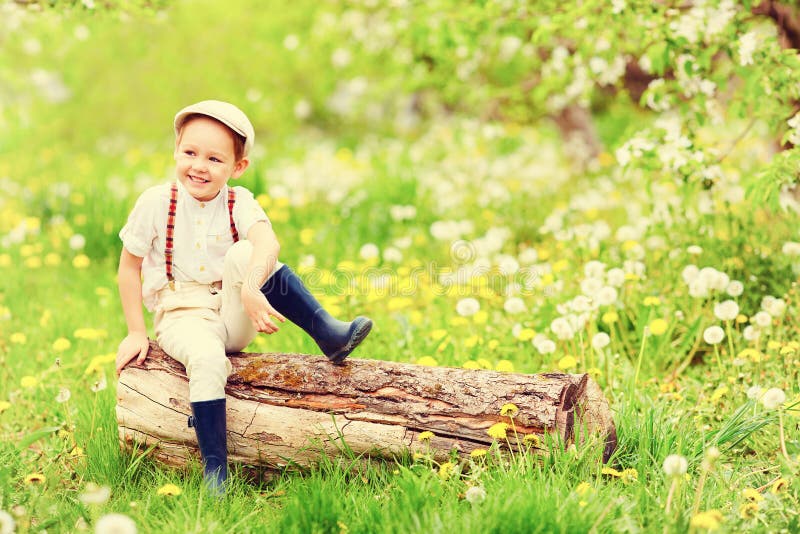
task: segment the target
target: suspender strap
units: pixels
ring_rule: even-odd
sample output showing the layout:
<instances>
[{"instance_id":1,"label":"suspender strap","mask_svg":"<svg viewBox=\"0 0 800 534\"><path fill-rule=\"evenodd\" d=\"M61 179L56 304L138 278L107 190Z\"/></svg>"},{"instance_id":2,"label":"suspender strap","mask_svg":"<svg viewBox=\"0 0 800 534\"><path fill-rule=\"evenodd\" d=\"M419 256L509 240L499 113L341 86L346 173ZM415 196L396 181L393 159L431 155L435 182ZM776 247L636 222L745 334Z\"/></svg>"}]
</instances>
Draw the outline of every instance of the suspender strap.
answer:
<instances>
[{"instance_id":1,"label":"suspender strap","mask_svg":"<svg viewBox=\"0 0 800 534\"><path fill-rule=\"evenodd\" d=\"M170 191L170 201L168 213L166 233L165 256L165 263L166 275L169 286L172 290L175 290L175 279L173 273L173 259L174 239L175 219L177 211L177 206L178 192L177 183L173 181ZM228 207L231 233L234 243L239 240L238 232L235 225L233 214L236 194L233 188L228 188Z\"/></svg>"},{"instance_id":2,"label":"suspender strap","mask_svg":"<svg viewBox=\"0 0 800 534\"><path fill-rule=\"evenodd\" d=\"M239 239L238 232L236 228L233 216L233 210L235 202L235 198L236 194L233 188L228 188L228 205L230 222L230 226L232 237L235 244Z\"/></svg>"},{"instance_id":3,"label":"suspender strap","mask_svg":"<svg viewBox=\"0 0 800 534\"><path fill-rule=\"evenodd\" d=\"M170 200L167 223L165 253L165 262L166 274L170 289L175 290L175 283L174 276L172 271L173 263L174 233L178 191L176 182L173 182L171 186Z\"/></svg>"}]
</instances>

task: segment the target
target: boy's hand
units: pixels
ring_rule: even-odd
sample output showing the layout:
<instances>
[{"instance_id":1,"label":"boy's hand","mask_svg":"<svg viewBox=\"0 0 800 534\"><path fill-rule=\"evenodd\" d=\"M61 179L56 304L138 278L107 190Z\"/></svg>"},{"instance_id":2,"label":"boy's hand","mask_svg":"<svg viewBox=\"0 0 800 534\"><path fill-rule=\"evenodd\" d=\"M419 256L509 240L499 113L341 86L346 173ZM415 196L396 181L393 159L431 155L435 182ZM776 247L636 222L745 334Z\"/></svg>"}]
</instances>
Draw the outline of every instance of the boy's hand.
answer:
<instances>
[{"instance_id":1,"label":"boy's hand","mask_svg":"<svg viewBox=\"0 0 800 534\"><path fill-rule=\"evenodd\" d=\"M285 317L272 307L263 294L259 291L248 290L246 283L242 288L242 293L241 295L243 306L255 329L259 332L263 332L269 334L275 333L279 330L278 326L272 321L271 317L277 318L281 323L286 321Z\"/></svg>"},{"instance_id":2,"label":"boy's hand","mask_svg":"<svg viewBox=\"0 0 800 534\"><path fill-rule=\"evenodd\" d=\"M136 362L137 366L143 363L149 350L149 341L145 332L131 332L123 339L118 348L116 359L116 372L118 377L122 370L134 357L138 356Z\"/></svg>"}]
</instances>

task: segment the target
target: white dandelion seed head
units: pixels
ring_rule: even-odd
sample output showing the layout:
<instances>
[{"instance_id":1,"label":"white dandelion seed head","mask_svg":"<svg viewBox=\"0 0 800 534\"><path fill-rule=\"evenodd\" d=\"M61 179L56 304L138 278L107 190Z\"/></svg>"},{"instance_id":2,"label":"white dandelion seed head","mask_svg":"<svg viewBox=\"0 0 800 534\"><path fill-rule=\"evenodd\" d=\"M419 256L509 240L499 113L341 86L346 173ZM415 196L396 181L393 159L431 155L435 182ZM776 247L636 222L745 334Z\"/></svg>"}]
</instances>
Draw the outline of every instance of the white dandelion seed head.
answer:
<instances>
[{"instance_id":1,"label":"white dandelion seed head","mask_svg":"<svg viewBox=\"0 0 800 534\"><path fill-rule=\"evenodd\" d=\"M12 534L15 532L16 524L14 519L12 515L4 510L0 510L0 534Z\"/></svg>"},{"instance_id":2,"label":"white dandelion seed head","mask_svg":"<svg viewBox=\"0 0 800 534\"><path fill-rule=\"evenodd\" d=\"M480 310L480 303L476 299L471 297L460 299L456 305L456 311L460 316L464 317L468 317L473 315Z\"/></svg>"},{"instance_id":3,"label":"white dandelion seed head","mask_svg":"<svg viewBox=\"0 0 800 534\"><path fill-rule=\"evenodd\" d=\"M682 476L688 471L688 462L686 458L680 455L673 454L666 457L663 463L663 469L667 476L671 478Z\"/></svg>"},{"instance_id":4,"label":"white dandelion seed head","mask_svg":"<svg viewBox=\"0 0 800 534\"><path fill-rule=\"evenodd\" d=\"M703 334L703 338L705 342L711 345L716 345L723 341L725 334L724 330L720 327L715 325L706 328Z\"/></svg>"},{"instance_id":5,"label":"white dandelion seed head","mask_svg":"<svg viewBox=\"0 0 800 534\"><path fill-rule=\"evenodd\" d=\"M367 243L360 248L359 253L360 258L366 261L372 260L378 258L380 255L380 250L376 244L372 243Z\"/></svg>"},{"instance_id":6,"label":"white dandelion seed head","mask_svg":"<svg viewBox=\"0 0 800 534\"><path fill-rule=\"evenodd\" d=\"M786 400L786 396L783 390L778 388L771 388L764 392L760 400L763 406L768 410L774 410L781 406Z\"/></svg>"},{"instance_id":7,"label":"white dandelion seed head","mask_svg":"<svg viewBox=\"0 0 800 534\"><path fill-rule=\"evenodd\" d=\"M599 332L593 336L591 343L592 347L596 350L601 350L607 346L608 346L610 342L610 338L608 334L604 332Z\"/></svg>"},{"instance_id":8,"label":"white dandelion seed head","mask_svg":"<svg viewBox=\"0 0 800 534\"><path fill-rule=\"evenodd\" d=\"M739 310L738 304L732 300L727 300L715 304L714 311L715 316L720 320L725 321L732 321L738 316Z\"/></svg>"},{"instance_id":9,"label":"white dandelion seed head","mask_svg":"<svg viewBox=\"0 0 800 534\"><path fill-rule=\"evenodd\" d=\"M511 314L515 314L524 313L527 309L526 305L522 299L518 297L511 297L505 300L504 309L507 313Z\"/></svg>"},{"instance_id":10,"label":"white dandelion seed head","mask_svg":"<svg viewBox=\"0 0 800 534\"><path fill-rule=\"evenodd\" d=\"M465 494L465 498L470 504L475 505L482 503L486 498L487 494L483 486L471 486L466 490Z\"/></svg>"},{"instance_id":11,"label":"white dandelion seed head","mask_svg":"<svg viewBox=\"0 0 800 534\"><path fill-rule=\"evenodd\" d=\"M744 286L742 282L737 280L732 280L728 285L726 289L727 294L732 297L737 297L743 294Z\"/></svg>"},{"instance_id":12,"label":"white dandelion seed head","mask_svg":"<svg viewBox=\"0 0 800 534\"><path fill-rule=\"evenodd\" d=\"M743 338L747 341L755 341L760 339L761 334L761 330L757 328L752 325L748 325L743 329L742 334Z\"/></svg>"},{"instance_id":13,"label":"white dandelion seed head","mask_svg":"<svg viewBox=\"0 0 800 534\"><path fill-rule=\"evenodd\" d=\"M765 311L759 311L753 316L752 321L754 324L760 328L765 329L770 327L772 322L772 316Z\"/></svg>"},{"instance_id":14,"label":"white dandelion seed head","mask_svg":"<svg viewBox=\"0 0 800 534\"><path fill-rule=\"evenodd\" d=\"M103 516L98 520L95 526L95 534L137 534L137 528L135 523L131 518L126 515L118 513L111 513Z\"/></svg>"},{"instance_id":15,"label":"white dandelion seed head","mask_svg":"<svg viewBox=\"0 0 800 534\"><path fill-rule=\"evenodd\" d=\"M55 398L56 402L61 403L67 402L71 398L71 393L69 389L65 387L61 387L58 393Z\"/></svg>"},{"instance_id":16,"label":"white dandelion seed head","mask_svg":"<svg viewBox=\"0 0 800 534\"><path fill-rule=\"evenodd\" d=\"M756 400L760 398L763 391L761 387L757 385L753 385L747 390L746 394L749 399Z\"/></svg>"},{"instance_id":17,"label":"white dandelion seed head","mask_svg":"<svg viewBox=\"0 0 800 534\"><path fill-rule=\"evenodd\" d=\"M555 352L556 348L555 342L551 340L546 336L542 334L537 334L532 341L533 345L541 355L549 354Z\"/></svg>"}]
</instances>

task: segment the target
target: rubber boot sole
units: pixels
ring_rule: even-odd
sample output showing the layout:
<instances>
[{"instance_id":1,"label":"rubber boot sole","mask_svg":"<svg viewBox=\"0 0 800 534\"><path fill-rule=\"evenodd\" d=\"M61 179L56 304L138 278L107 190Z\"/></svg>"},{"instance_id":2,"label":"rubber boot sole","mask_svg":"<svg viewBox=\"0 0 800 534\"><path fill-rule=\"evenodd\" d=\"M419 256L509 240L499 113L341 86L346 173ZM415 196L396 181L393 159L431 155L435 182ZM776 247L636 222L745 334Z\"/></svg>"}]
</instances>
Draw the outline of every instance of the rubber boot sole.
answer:
<instances>
[{"instance_id":1,"label":"rubber boot sole","mask_svg":"<svg viewBox=\"0 0 800 534\"><path fill-rule=\"evenodd\" d=\"M333 364L341 364L344 360L368 335L372 329L373 323L369 318L357 317L354 322L358 321L361 324L357 324L347 343L341 348L335 352L326 356Z\"/></svg>"}]
</instances>

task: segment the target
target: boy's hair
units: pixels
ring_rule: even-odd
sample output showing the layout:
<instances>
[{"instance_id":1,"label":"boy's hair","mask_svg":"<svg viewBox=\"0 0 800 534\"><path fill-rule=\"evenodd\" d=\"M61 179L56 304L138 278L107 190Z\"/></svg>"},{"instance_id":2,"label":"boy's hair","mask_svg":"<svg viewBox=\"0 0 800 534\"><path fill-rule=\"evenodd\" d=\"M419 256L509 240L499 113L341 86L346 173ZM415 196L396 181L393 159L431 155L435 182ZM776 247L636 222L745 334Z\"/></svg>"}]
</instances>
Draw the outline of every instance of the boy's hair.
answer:
<instances>
[{"instance_id":1,"label":"boy's hair","mask_svg":"<svg viewBox=\"0 0 800 534\"><path fill-rule=\"evenodd\" d=\"M246 141L245 137L236 132L228 126L228 125L217 119L208 115L200 113L192 113L185 116L178 127L178 139L180 138L183 128L191 121L198 118L205 118L213 120L224 126L231 136L233 141L235 161L238 162L245 156L245 145Z\"/></svg>"}]
</instances>

